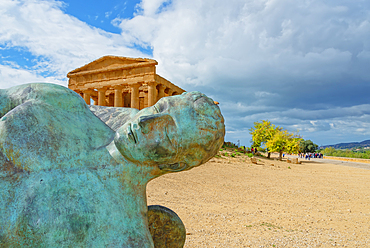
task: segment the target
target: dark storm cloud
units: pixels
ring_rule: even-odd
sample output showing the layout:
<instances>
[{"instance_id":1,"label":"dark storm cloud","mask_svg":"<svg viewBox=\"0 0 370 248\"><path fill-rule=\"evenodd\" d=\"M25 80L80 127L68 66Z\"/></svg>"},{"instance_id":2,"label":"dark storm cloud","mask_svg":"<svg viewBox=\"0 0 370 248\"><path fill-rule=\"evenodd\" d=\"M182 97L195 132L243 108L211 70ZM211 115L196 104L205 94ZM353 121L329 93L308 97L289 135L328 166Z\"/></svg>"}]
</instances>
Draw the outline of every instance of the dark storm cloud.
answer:
<instances>
[{"instance_id":1,"label":"dark storm cloud","mask_svg":"<svg viewBox=\"0 0 370 248\"><path fill-rule=\"evenodd\" d=\"M11 41L30 48L34 54L56 58L57 63L46 67L51 68L59 67L64 69L58 74L63 74L73 64L80 64L81 58L101 50L118 55L128 56L136 53L131 49L134 43L141 47L153 48L153 58L159 62L156 72L188 91L200 90L219 102L226 121L227 133L226 139L235 141L241 139L249 142L248 130L256 120L267 119L290 130L300 129L305 138L318 139L318 143L350 141L369 138L369 110L370 73L368 73L370 61L370 2L362 0L278 0L174 0L170 1L160 0L153 1L143 0L133 18L129 19L115 20L115 25L123 30L121 35L111 35L100 30L94 30L72 18L65 19L70 24L82 32L76 50L72 45L75 40L74 33L65 32L61 50L58 46L47 46L42 41L49 39L51 34L61 26L56 23L49 22L46 27L50 32L47 38L38 38L23 28L19 17L13 26L10 18L0 20L0 43ZM35 13L41 16L33 4L23 4L23 10L28 6L28 13ZM43 11L63 16L62 11L56 11L54 6L53 12L44 7ZM70 51L64 65L65 51ZM20 11L12 7L10 13ZM39 30L36 22L32 30ZM6 1L9 6L15 3ZM7 33L14 35L10 39Z\"/></svg>"}]
</instances>

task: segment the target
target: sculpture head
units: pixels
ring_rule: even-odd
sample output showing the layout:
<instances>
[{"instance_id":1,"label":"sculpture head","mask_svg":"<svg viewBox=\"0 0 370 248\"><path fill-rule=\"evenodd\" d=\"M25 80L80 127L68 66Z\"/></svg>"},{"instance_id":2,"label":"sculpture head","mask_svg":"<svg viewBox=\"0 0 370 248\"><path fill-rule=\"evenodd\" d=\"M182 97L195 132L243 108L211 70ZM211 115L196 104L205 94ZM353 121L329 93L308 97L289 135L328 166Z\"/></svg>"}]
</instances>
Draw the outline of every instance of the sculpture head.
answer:
<instances>
[{"instance_id":1,"label":"sculpture head","mask_svg":"<svg viewBox=\"0 0 370 248\"><path fill-rule=\"evenodd\" d=\"M209 98L199 92L186 92L181 95L162 98L153 106L144 109L138 112L132 119L117 130L114 141L116 146L122 155L128 160L134 163L141 164L148 164L157 166L164 171L179 171L199 165L206 162L215 155L223 144L225 132L224 120L221 114L219 107Z\"/></svg>"}]
</instances>

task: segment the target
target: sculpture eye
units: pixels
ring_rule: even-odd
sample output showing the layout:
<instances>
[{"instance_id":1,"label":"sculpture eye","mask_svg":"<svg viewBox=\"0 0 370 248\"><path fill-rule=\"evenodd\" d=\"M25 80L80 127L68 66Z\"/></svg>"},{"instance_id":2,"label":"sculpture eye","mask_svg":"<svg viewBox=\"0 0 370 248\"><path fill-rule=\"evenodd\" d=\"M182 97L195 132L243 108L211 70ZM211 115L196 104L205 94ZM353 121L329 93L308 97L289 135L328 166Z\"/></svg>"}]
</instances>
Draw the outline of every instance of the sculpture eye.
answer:
<instances>
[{"instance_id":1,"label":"sculpture eye","mask_svg":"<svg viewBox=\"0 0 370 248\"><path fill-rule=\"evenodd\" d=\"M160 101L158 102L154 105L153 105L155 109L158 112L156 113L161 113L165 111L165 109L166 111L168 107L168 103L165 101Z\"/></svg>"},{"instance_id":2,"label":"sculpture eye","mask_svg":"<svg viewBox=\"0 0 370 248\"><path fill-rule=\"evenodd\" d=\"M158 106L153 105L154 109L155 109L156 113L160 113L157 107Z\"/></svg>"}]
</instances>

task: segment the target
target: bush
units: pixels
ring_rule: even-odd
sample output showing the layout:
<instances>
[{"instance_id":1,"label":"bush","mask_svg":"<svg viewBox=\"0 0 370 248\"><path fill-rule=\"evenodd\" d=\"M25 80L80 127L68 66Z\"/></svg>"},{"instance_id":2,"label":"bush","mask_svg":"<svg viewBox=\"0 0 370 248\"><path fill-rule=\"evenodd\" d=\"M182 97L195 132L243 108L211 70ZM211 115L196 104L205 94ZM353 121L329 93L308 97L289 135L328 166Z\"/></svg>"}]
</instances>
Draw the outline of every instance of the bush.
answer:
<instances>
[{"instance_id":1,"label":"bush","mask_svg":"<svg viewBox=\"0 0 370 248\"><path fill-rule=\"evenodd\" d=\"M370 159L370 151L359 152L346 149L347 150L337 150L332 147L329 147L319 151L326 156L345 157L353 158Z\"/></svg>"},{"instance_id":2,"label":"bush","mask_svg":"<svg viewBox=\"0 0 370 248\"><path fill-rule=\"evenodd\" d=\"M237 145L232 143L233 142L224 142L223 146L221 147L224 148L238 148L238 146Z\"/></svg>"},{"instance_id":3,"label":"bush","mask_svg":"<svg viewBox=\"0 0 370 248\"><path fill-rule=\"evenodd\" d=\"M266 152L266 150L264 148L260 147L258 147L257 150L259 152Z\"/></svg>"}]
</instances>

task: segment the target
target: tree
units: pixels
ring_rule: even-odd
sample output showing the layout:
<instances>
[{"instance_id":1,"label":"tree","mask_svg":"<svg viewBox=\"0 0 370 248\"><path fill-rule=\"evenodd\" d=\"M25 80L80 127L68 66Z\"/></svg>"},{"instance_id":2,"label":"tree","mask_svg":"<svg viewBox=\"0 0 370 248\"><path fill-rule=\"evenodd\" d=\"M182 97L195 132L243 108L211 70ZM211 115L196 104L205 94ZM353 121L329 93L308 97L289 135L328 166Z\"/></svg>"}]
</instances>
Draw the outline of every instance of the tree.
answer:
<instances>
[{"instance_id":1,"label":"tree","mask_svg":"<svg viewBox=\"0 0 370 248\"><path fill-rule=\"evenodd\" d=\"M334 156L332 155L336 152L335 148L331 147L326 147L323 151L322 149L322 153L325 155L330 156Z\"/></svg>"},{"instance_id":2,"label":"tree","mask_svg":"<svg viewBox=\"0 0 370 248\"><path fill-rule=\"evenodd\" d=\"M289 132L278 126L276 126L267 120L263 120L259 122L254 122L254 127L249 129L252 136L253 143L252 147L265 147L268 153L268 158L270 158L270 152L279 152L279 159L282 159L282 152L293 153L297 153L299 150L299 143L301 139L299 136Z\"/></svg>"},{"instance_id":3,"label":"tree","mask_svg":"<svg viewBox=\"0 0 370 248\"><path fill-rule=\"evenodd\" d=\"M297 135L290 133L286 130L278 130L272 138L266 142L266 147L272 152L279 152L279 161L280 159L281 161L283 152L290 153L297 153L299 150L299 143L301 138Z\"/></svg>"},{"instance_id":4,"label":"tree","mask_svg":"<svg viewBox=\"0 0 370 248\"><path fill-rule=\"evenodd\" d=\"M262 120L259 122L254 122L254 127L253 127L249 129L250 133L252 136L252 140L253 142L252 147L256 148L265 146L268 141L274 136L277 131L282 129L279 127L277 127L269 121L267 120ZM267 150L268 154L268 158L270 158L270 152L271 151Z\"/></svg>"},{"instance_id":5,"label":"tree","mask_svg":"<svg viewBox=\"0 0 370 248\"><path fill-rule=\"evenodd\" d=\"M313 153L317 150L318 146L319 145L315 144L310 140L302 140L299 144L299 151L302 153L309 153L309 152Z\"/></svg>"}]
</instances>

